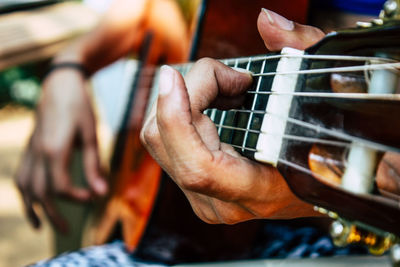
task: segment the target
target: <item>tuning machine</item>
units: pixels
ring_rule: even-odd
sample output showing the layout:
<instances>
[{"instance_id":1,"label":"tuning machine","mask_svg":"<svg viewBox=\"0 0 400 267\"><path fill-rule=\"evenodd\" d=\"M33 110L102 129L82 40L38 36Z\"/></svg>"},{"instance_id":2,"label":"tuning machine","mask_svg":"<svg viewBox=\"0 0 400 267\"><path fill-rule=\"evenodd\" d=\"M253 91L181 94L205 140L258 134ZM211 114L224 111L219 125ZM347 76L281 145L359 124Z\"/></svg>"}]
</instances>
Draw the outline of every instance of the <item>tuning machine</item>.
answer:
<instances>
[{"instance_id":1,"label":"tuning machine","mask_svg":"<svg viewBox=\"0 0 400 267\"><path fill-rule=\"evenodd\" d=\"M314 210L333 219L330 229L330 234L335 245L339 247L343 247L352 244L359 244L364 245L368 248L370 253L374 255L382 255L391 248L391 257L394 264L400 264L400 238L393 234L383 231L379 229L360 222L353 222L340 217L334 212L315 206Z\"/></svg>"},{"instance_id":2,"label":"tuning machine","mask_svg":"<svg viewBox=\"0 0 400 267\"><path fill-rule=\"evenodd\" d=\"M382 25L387 21L392 20L400 20L400 0L387 0L384 4L383 8L380 13L378 18L368 22L357 22L356 24L358 28L369 28L373 26Z\"/></svg>"},{"instance_id":3,"label":"tuning machine","mask_svg":"<svg viewBox=\"0 0 400 267\"><path fill-rule=\"evenodd\" d=\"M400 19L400 0L387 0L384 4L383 8L380 13L379 18L383 20L386 19Z\"/></svg>"}]
</instances>

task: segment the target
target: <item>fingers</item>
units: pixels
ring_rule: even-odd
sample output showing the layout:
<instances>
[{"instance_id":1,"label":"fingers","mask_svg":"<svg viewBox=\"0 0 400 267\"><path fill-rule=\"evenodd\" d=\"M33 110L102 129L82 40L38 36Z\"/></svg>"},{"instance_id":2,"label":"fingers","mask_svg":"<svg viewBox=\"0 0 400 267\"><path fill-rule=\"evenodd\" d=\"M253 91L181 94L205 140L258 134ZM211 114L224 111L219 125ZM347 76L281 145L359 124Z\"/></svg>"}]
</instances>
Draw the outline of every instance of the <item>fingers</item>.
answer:
<instances>
[{"instance_id":1,"label":"fingers","mask_svg":"<svg viewBox=\"0 0 400 267\"><path fill-rule=\"evenodd\" d=\"M208 107L213 106L220 108L222 102L223 108L227 108L226 100L229 100L231 105L236 106L241 103L242 97L246 91L250 86L252 82L252 76L248 73L244 73L236 71L229 67L215 60L207 58L203 58L196 63L185 77L186 85L189 91L190 101L190 105L197 113L197 111L201 112Z\"/></svg>"},{"instance_id":2,"label":"fingers","mask_svg":"<svg viewBox=\"0 0 400 267\"><path fill-rule=\"evenodd\" d=\"M185 160L195 162L195 159L191 159L191 155L188 158L187 151L196 151L196 157L201 158L210 158L211 155L200 138L195 128L192 123L192 117L189 98L183 78L177 71L168 66L163 66L161 70L159 84L159 94L157 106L157 112L156 117L161 139L165 148L173 159L176 161L175 165L186 165Z\"/></svg>"},{"instance_id":3,"label":"fingers","mask_svg":"<svg viewBox=\"0 0 400 267\"><path fill-rule=\"evenodd\" d=\"M41 224L41 222L38 215L36 213L33 208L33 202L30 196L26 193L22 193L22 197L25 209L26 215L30 224L31 224L33 228L37 229L40 228Z\"/></svg>"},{"instance_id":4,"label":"fingers","mask_svg":"<svg viewBox=\"0 0 400 267\"><path fill-rule=\"evenodd\" d=\"M190 107L194 112L187 116L197 116L195 126L208 125L208 129L216 134L215 128L210 122L206 116L202 116L202 110L212 102L214 106L228 108L229 103L233 108L243 101L243 95L247 87L249 87L252 81L252 77L247 73L242 73L235 71L221 63L217 61L209 59L202 59L194 65L191 71L186 77L191 98L190 105L187 98L186 101ZM161 140L157 124L157 105L154 105L147 119L141 132L141 139L143 143L152 156L159 162L161 166L168 166L169 156ZM206 135L202 135L201 138L207 138ZM196 73L201 73L201 75L196 75ZM213 90L208 90L209 87ZM178 107L178 104L173 105ZM206 142L207 146L210 144Z\"/></svg>"},{"instance_id":5,"label":"fingers","mask_svg":"<svg viewBox=\"0 0 400 267\"><path fill-rule=\"evenodd\" d=\"M265 173L256 165L254 166L247 160L241 158L233 157L217 149L216 151L210 151L199 134L192 119L197 116L195 110L190 108L199 100L192 96L193 102L189 102L189 96L182 76L175 70L169 67L165 67L161 70L159 85L160 83L157 113L157 123L161 140L168 155L173 161L171 166L164 166L171 176L175 178L177 183L184 189L204 194L226 200L236 199L240 197L248 197L248 193L244 190L260 185L258 177L265 177ZM218 88L217 80L204 86L205 90L214 91L214 95L208 95L215 98L218 90L223 91L225 83L229 83L228 81L220 83ZM214 129L213 133L208 133L214 135L211 139L218 140L218 136L211 121L209 121L209 127ZM202 97L201 101L206 105L211 101L200 94L197 97ZM241 178L236 180L238 173L241 173ZM218 80L217 71L214 79ZM187 77L188 84L190 84L190 77ZM214 177L223 178L216 181ZM196 106L201 109L202 103ZM200 115L200 110L196 112ZM204 131L202 135L207 135ZM205 128L203 124L202 131Z\"/></svg>"},{"instance_id":6,"label":"fingers","mask_svg":"<svg viewBox=\"0 0 400 267\"><path fill-rule=\"evenodd\" d=\"M30 151L26 151L23 157L17 172L16 175L16 180L17 187L21 194L24 205L25 212L29 222L35 228L39 228L41 224L39 218L33 208L33 203L31 194L29 190L30 180L29 182L30 171L30 167L32 164L32 156Z\"/></svg>"},{"instance_id":7,"label":"fingers","mask_svg":"<svg viewBox=\"0 0 400 267\"><path fill-rule=\"evenodd\" d=\"M96 194L100 196L104 196L108 190L107 184L104 177L102 176L101 172L99 155L95 130L94 119L91 115L93 114L87 114L91 117L84 121L81 127L83 142L83 156L84 168L86 176L89 186L93 191Z\"/></svg>"},{"instance_id":8,"label":"fingers","mask_svg":"<svg viewBox=\"0 0 400 267\"><path fill-rule=\"evenodd\" d=\"M77 187L72 184L70 175L69 171L69 156L70 154L69 149L62 148L60 149L53 149L48 146L44 152L37 151L38 158L43 154L43 161L36 163L44 166L46 173L46 177L48 190L46 194L54 196L59 196L76 201L84 202L89 200L91 198L91 194L89 190L82 188ZM35 182L36 176L32 176L32 180L34 184L38 184ZM36 168L36 165L31 168Z\"/></svg>"},{"instance_id":9,"label":"fingers","mask_svg":"<svg viewBox=\"0 0 400 267\"><path fill-rule=\"evenodd\" d=\"M274 12L263 8L258 18L257 25L261 36L267 48L271 51L278 51L285 47L290 47L302 50L314 44L324 37L325 34L319 29L311 26L303 25L290 21Z\"/></svg>"}]
</instances>

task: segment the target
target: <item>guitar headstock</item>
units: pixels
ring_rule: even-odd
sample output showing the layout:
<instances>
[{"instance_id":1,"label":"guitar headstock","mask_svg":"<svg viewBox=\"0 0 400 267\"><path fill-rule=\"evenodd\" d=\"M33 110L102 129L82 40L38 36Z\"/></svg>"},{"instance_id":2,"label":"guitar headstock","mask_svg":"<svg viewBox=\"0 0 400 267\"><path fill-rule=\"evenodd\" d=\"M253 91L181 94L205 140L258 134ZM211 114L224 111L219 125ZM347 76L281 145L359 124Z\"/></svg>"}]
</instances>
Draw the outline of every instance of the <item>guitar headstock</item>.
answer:
<instances>
[{"instance_id":1,"label":"guitar headstock","mask_svg":"<svg viewBox=\"0 0 400 267\"><path fill-rule=\"evenodd\" d=\"M331 33L320 42L306 50L300 73L292 102L284 135L286 139L281 150L278 167L295 194L316 206L316 210L333 218L332 236L336 244L365 243L373 254L381 254L393 247L399 250L400 233L400 66L400 0L391 0L386 2L380 18L368 23L359 23L357 28Z\"/></svg>"}]
</instances>

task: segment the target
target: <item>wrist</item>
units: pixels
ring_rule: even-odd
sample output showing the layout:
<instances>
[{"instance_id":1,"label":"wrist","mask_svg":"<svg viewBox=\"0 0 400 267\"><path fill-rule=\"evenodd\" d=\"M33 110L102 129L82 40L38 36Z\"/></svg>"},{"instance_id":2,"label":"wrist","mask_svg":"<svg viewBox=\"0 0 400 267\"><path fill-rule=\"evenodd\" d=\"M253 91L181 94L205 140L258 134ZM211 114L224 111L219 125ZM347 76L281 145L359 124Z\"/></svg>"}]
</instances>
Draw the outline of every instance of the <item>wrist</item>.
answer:
<instances>
[{"instance_id":1,"label":"wrist","mask_svg":"<svg viewBox=\"0 0 400 267\"><path fill-rule=\"evenodd\" d=\"M72 61L56 61L52 63L51 63L45 75L45 77L49 77L48 76L56 71L60 70L64 70L67 69L76 71L82 75L85 79L89 77L91 75L90 74L86 67L82 64L78 62Z\"/></svg>"}]
</instances>

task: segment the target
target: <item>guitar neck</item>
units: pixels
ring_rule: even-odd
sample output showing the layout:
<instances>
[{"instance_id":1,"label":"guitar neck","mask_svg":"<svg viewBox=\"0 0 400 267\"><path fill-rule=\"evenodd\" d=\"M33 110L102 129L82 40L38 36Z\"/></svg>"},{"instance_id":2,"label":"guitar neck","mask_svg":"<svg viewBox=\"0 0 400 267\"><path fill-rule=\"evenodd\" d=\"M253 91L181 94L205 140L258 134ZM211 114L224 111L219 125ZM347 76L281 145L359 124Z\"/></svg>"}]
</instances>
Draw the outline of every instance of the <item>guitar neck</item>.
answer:
<instances>
[{"instance_id":1,"label":"guitar neck","mask_svg":"<svg viewBox=\"0 0 400 267\"><path fill-rule=\"evenodd\" d=\"M276 166L281 149L282 143L282 137L285 131L286 121L280 118L287 118L291 104L292 98L291 94L276 95L272 95L271 92L288 93L294 92L297 85L298 74L294 74L281 76L280 72L299 71L302 60L303 51L286 48L279 54L273 54L269 55L231 60L224 62L229 66L242 68L251 71L254 79L252 87L248 91L245 101L241 109L228 110L223 111L214 109L206 110L204 114L208 115L215 124L222 142L230 144L239 152L247 157ZM285 55L290 57L281 57Z\"/></svg>"},{"instance_id":2,"label":"guitar neck","mask_svg":"<svg viewBox=\"0 0 400 267\"><path fill-rule=\"evenodd\" d=\"M216 125L221 141L230 144L238 151L242 154L250 158L276 166L282 141L280 139L285 129L286 122L279 118L275 118L270 114L274 114L281 117L287 117L289 110L292 96L288 95L270 95L271 92L294 92L297 84L298 74L280 76L278 72L298 71L301 65L303 52L295 49L286 48L280 53L259 56L225 59L220 61L230 67L246 69L254 74L254 80L252 86L248 92L242 109L238 110L225 110L209 109L204 111ZM157 70L155 76L151 92L147 114L158 96L158 82L159 70ZM193 65L192 63L172 66L184 76L187 74ZM261 149L268 146L268 150ZM289 57L281 57L285 55ZM266 132L270 132L267 136Z\"/></svg>"},{"instance_id":3,"label":"guitar neck","mask_svg":"<svg viewBox=\"0 0 400 267\"><path fill-rule=\"evenodd\" d=\"M345 181L352 180L361 184L374 182L375 170L384 152L400 152L400 116L392 116L400 113L399 95L393 94L399 91L398 56L399 38L392 38L398 35L398 22L394 22L381 30L371 29L349 31L329 35L322 41L304 52L292 49L283 49L281 54L222 60L227 66L242 68L252 72L254 81L241 108L228 110L209 109L203 112L215 123L221 142L230 144L239 152L249 158L276 166L294 193L301 199L355 221L359 221L400 236L398 225L399 217L398 199L383 197L363 188L362 195L355 191L356 186L347 186ZM175 66L184 76L190 68L191 64ZM155 82L152 97L154 101L157 96L157 82ZM372 49L366 49L366 43ZM370 171L365 172L366 165Z\"/></svg>"}]
</instances>

